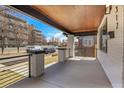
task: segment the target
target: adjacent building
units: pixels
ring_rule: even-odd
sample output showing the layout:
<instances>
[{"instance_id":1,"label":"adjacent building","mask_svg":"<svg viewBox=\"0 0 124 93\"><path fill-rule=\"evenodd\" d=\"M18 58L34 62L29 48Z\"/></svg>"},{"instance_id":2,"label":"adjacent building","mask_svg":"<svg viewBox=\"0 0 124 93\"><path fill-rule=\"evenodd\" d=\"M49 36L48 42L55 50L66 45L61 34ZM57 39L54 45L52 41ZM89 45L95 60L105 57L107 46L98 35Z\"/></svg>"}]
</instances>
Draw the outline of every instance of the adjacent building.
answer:
<instances>
[{"instance_id":1,"label":"adjacent building","mask_svg":"<svg viewBox=\"0 0 124 93\"><path fill-rule=\"evenodd\" d=\"M44 38L41 31L39 30L34 29L32 32L32 37L30 38L33 38L32 43L34 45L42 45L43 41L43 37Z\"/></svg>"},{"instance_id":2,"label":"adjacent building","mask_svg":"<svg viewBox=\"0 0 124 93\"><path fill-rule=\"evenodd\" d=\"M11 14L4 13L0 13L0 46L9 47L16 47L17 45L22 46L24 46L28 44L28 31L26 25L27 27L27 25L26 21L25 21L21 19L10 15Z\"/></svg>"},{"instance_id":3,"label":"adjacent building","mask_svg":"<svg viewBox=\"0 0 124 93\"><path fill-rule=\"evenodd\" d=\"M34 46L34 44L37 45L41 45L44 40L45 40L43 36L41 31L35 29L35 27L31 25L28 25L26 21L22 20L22 19L11 15L6 13L0 13L0 47L15 47L19 46L20 47L24 47L24 46L33 44Z\"/></svg>"}]
</instances>

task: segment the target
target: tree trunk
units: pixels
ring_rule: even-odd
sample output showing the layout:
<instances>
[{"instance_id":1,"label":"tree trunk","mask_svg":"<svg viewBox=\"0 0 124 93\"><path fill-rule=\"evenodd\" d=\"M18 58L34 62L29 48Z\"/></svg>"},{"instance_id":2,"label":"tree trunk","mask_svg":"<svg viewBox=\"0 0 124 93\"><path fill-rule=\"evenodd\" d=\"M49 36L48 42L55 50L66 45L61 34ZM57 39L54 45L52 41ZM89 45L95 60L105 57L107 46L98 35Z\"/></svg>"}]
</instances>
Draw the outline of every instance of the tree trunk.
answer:
<instances>
[{"instance_id":1,"label":"tree trunk","mask_svg":"<svg viewBox=\"0 0 124 93\"><path fill-rule=\"evenodd\" d=\"M19 53L19 45L17 48L17 53Z\"/></svg>"},{"instance_id":2,"label":"tree trunk","mask_svg":"<svg viewBox=\"0 0 124 93\"><path fill-rule=\"evenodd\" d=\"M2 54L4 54L4 47L2 45Z\"/></svg>"},{"instance_id":3,"label":"tree trunk","mask_svg":"<svg viewBox=\"0 0 124 93\"><path fill-rule=\"evenodd\" d=\"M2 54L4 54L4 38L2 36L1 40L1 44Z\"/></svg>"}]
</instances>

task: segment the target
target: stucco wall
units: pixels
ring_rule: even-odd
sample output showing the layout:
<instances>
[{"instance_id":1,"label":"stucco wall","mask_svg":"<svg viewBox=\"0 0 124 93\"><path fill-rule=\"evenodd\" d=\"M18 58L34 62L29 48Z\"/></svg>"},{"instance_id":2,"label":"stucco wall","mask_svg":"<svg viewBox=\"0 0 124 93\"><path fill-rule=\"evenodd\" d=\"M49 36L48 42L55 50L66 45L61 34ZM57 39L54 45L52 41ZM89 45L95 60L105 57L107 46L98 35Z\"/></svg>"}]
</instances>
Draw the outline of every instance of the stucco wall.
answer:
<instances>
[{"instance_id":1,"label":"stucco wall","mask_svg":"<svg viewBox=\"0 0 124 93\"><path fill-rule=\"evenodd\" d=\"M97 57L103 68L111 83L113 87L122 87L123 85L122 80L123 82L122 76L123 78L123 54L124 48L123 44L124 34L123 35L124 29L124 22L123 24L124 18L124 6L117 6L118 8L118 12L116 12L116 6L112 6L112 8L111 13L106 15L103 20L104 20L106 16L108 21L107 28L108 26L107 31L114 31L115 33L115 38L111 39L108 39L108 51L107 53L103 52L99 49L99 44L98 45L97 48ZM102 22L98 30L97 40L97 44L98 42L99 43L99 32L101 30L99 30L102 25ZM116 19L116 15L118 15L118 29L116 29L116 24L117 20Z\"/></svg>"}]
</instances>

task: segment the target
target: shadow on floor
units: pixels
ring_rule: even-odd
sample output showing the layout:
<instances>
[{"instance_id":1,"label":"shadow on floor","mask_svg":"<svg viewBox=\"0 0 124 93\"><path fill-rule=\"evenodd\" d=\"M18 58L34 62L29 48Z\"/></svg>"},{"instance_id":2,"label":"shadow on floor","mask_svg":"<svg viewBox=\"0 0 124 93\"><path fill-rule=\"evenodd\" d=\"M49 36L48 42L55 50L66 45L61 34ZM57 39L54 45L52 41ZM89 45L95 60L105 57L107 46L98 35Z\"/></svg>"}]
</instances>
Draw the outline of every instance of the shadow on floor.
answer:
<instances>
[{"instance_id":1,"label":"shadow on floor","mask_svg":"<svg viewBox=\"0 0 124 93\"><path fill-rule=\"evenodd\" d=\"M42 77L34 78L28 78L10 86L8 87L13 88L110 88L112 87L102 68L98 61L94 60L89 60L91 61L85 60L69 60L66 62L61 62L53 65L45 69L45 72L43 76Z\"/></svg>"}]
</instances>

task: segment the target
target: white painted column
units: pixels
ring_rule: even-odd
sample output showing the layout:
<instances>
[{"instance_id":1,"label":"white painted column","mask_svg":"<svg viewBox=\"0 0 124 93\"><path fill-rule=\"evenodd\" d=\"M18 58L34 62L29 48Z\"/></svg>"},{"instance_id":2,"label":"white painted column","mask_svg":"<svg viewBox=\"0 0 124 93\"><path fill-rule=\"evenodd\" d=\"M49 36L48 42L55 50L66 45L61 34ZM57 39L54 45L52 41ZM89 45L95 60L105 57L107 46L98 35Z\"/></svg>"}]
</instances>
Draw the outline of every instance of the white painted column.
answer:
<instances>
[{"instance_id":1,"label":"white painted column","mask_svg":"<svg viewBox=\"0 0 124 93\"><path fill-rule=\"evenodd\" d=\"M59 62L63 62L67 60L68 59L66 55L66 50L68 49L64 48L58 48L58 60Z\"/></svg>"},{"instance_id":2,"label":"white painted column","mask_svg":"<svg viewBox=\"0 0 124 93\"><path fill-rule=\"evenodd\" d=\"M70 50L70 57L74 57L75 55L75 48L74 35L68 35L68 37L67 48L71 49Z\"/></svg>"},{"instance_id":3,"label":"white painted column","mask_svg":"<svg viewBox=\"0 0 124 93\"><path fill-rule=\"evenodd\" d=\"M31 59L30 71L31 69L31 77L36 77L41 76L44 72L44 52L42 53L41 51L37 52L33 51L35 52L32 52L32 55L30 61Z\"/></svg>"}]
</instances>

